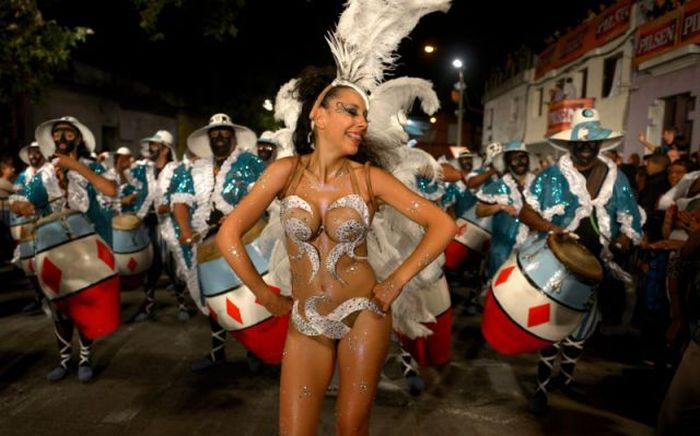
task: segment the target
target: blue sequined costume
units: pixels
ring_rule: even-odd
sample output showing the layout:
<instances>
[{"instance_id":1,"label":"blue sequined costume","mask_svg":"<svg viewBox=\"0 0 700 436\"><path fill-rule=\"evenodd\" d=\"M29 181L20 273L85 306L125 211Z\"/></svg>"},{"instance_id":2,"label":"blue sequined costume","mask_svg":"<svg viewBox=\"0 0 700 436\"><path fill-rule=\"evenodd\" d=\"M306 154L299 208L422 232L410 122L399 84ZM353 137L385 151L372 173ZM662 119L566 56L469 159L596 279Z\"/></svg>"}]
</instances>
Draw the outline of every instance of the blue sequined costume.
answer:
<instances>
[{"instance_id":1,"label":"blue sequined costume","mask_svg":"<svg viewBox=\"0 0 700 436\"><path fill-rule=\"evenodd\" d=\"M68 185L68 204L69 208L83 212L91 221L95 226L95 230L104 241L111 247L112 243L112 231L113 201L117 200L100 193L86 178L75 171L67 171ZM101 175L113 181L113 173L109 174L101 164L81 157L80 162L96 174Z\"/></svg>"},{"instance_id":2,"label":"blue sequined costume","mask_svg":"<svg viewBox=\"0 0 700 436\"><path fill-rule=\"evenodd\" d=\"M51 163L46 163L36 171L33 167L29 167L20 173L15 182L14 188L16 193L10 196L10 204L19 201L25 201L31 203L35 208L38 217L43 217L60 210L64 204L63 200L56 200L64 197L64 193L60 188L55 173L55 168ZM16 215L12 214L14 220L18 218Z\"/></svg>"},{"instance_id":3,"label":"blue sequined costume","mask_svg":"<svg viewBox=\"0 0 700 436\"><path fill-rule=\"evenodd\" d=\"M153 163L147 160L143 160L136 163L124 172L127 182L120 185L119 194L120 198L136 193L138 194L135 201L128 205L120 204L120 211L123 213L135 213L139 218L143 219L149 211L154 200L158 194L158 188L155 176Z\"/></svg>"},{"instance_id":4,"label":"blue sequined costume","mask_svg":"<svg viewBox=\"0 0 700 436\"><path fill-rule=\"evenodd\" d=\"M183 165L176 170L171 182L171 204L186 204L189 208L189 216L192 230L203 236L207 234L210 223L208 223L212 210L216 209L225 215L229 214L242 198L246 195L265 169L265 163L255 155L249 152L236 149L222 164L218 174L214 177L214 158L202 158L195 160L188 171ZM182 246L183 255L188 268L187 273L188 289L198 289L194 260L196 256L196 246L190 247ZM174 231L176 239L180 237L180 229L173 216Z\"/></svg>"},{"instance_id":5,"label":"blue sequined costume","mask_svg":"<svg viewBox=\"0 0 700 436\"><path fill-rule=\"evenodd\" d=\"M617 170L616 164L604 157L598 156L608 167L608 172L596 198L592 201L586 187L586 179L574 167L569 154L561 157L558 164L549 167L539 174L525 194L528 204L545 219L567 230L576 231L582 219L587 219L594 212L600 234L600 242L603 247L601 255L604 260L609 260L609 244L622 232L635 243L639 243L642 235L642 225L644 221L643 211L638 206L633 192L625 175Z\"/></svg>"},{"instance_id":6,"label":"blue sequined costume","mask_svg":"<svg viewBox=\"0 0 700 436\"><path fill-rule=\"evenodd\" d=\"M529 231L529 227L516 218L503 210L493 215L492 238L488 259L487 274L490 277L494 275L511 254L513 250L518 248L525 240ZM519 214L523 204L523 197L517 180L508 172L496 182L487 183L478 191L477 196L480 202L488 204L496 204L513 207ZM534 175L527 173L522 190L527 190L534 179Z\"/></svg>"}]
</instances>

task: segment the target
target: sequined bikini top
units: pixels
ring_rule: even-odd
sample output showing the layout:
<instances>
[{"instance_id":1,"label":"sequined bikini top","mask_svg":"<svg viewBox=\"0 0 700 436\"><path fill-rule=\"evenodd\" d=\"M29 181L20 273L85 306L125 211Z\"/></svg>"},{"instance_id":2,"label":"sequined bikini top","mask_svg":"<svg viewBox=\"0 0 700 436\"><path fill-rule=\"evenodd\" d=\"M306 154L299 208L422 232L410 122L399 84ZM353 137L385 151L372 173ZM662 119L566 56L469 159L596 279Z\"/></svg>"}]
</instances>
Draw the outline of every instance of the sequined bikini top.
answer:
<instances>
[{"instance_id":1,"label":"sequined bikini top","mask_svg":"<svg viewBox=\"0 0 700 436\"><path fill-rule=\"evenodd\" d=\"M308 256L312 269L310 281L314 279L320 267L319 251L311 244L324 231L332 241L337 243L328 255L324 267L336 280L343 282L337 273L336 266L340 258L345 255L358 260L367 258L356 256L355 249L363 242L370 227L370 210L360 193L358 182L355 173L346 161L343 169L349 173L354 193L338 198L330 204L323 217L303 198L294 194L309 163L309 159L304 167L300 167L301 158L297 157L294 170L281 204L280 219L286 235L297 247L297 254L290 258L294 260L300 260L304 255ZM365 165L367 186L370 196L370 202L374 210L373 196L369 179L369 166ZM338 214L335 218L330 216Z\"/></svg>"}]
</instances>

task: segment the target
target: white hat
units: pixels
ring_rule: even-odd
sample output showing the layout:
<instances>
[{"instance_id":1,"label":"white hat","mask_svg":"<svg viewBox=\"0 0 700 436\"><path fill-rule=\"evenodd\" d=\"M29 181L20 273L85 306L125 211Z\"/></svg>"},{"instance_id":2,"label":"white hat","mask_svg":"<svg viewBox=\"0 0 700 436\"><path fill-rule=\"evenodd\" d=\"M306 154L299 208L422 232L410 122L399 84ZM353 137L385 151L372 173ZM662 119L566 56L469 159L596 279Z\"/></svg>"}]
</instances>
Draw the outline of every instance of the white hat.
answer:
<instances>
[{"instance_id":1,"label":"white hat","mask_svg":"<svg viewBox=\"0 0 700 436\"><path fill-rule=\"evenodd\" d=\"M47 147L49 146L55 149L55 144L52 135L52 131L55 124L62 122L70 124L74 126L78 129L87 149L91 154L95 149L95 141L94 136L90 129L75 118L71 116L65 116L60 118L54 119L41 123L37 128L35 132L35 138L41 147Z\"/></svg>"},{"instance_id":2,"label":"white hat","mask_svg":"<svg viewBox=\"0 0 700 436\"><path fill-rule=\"evenodd\" d=\"M263 142L261 143L266 143L271 144L277 147L281 146L280 145L279 141L275 138L275 132L269 131L264 131L261 135L257 140L258 143Z\"/></svg>"},{"instance_id":3,"label":"white hat","mask_svg":"<svg viewBox=\"0 0 700 436\"><path fill-rule=\"evenodd\" d=\"M230 127L234 129L236 137L237 148L243 150L253 150L257 143L257 138L255 133L250 129L246 127L232 123L230 117L223 113L217 113L210 118L209 124L193 132L187 139L187 146L190 151L201 158L213 156L208 135L209 130L220 127Z\"/></svg>"},{"instance_id":4,"label":"white hat","mask_svg":"<svg viewBox=\"0 0 700 436\"><path fill-rule=\"evenodd\" d=\"M561 150L569 151L569 142L596 141L603 141L600 151L610 150L620 144L624 135L622 132L615 131L601 127L598 110L590 108L580 108L575 110L571 124L572 128L556 133L548 138L549 143L554 147Z\"/></svg>"},{"instance_id":5,"label":"white hat","mask_svg":"<svg viewBox=\"0 0 700 436\"><path fill-rule=\"evenodd\" d=\"M19 157L25 164L29 165L29 161L28 154L29 148L34 147L39 147L42 155L47 160L52 156L55 150L55 147L51 147L49 150L47 147L41 147L37 141L34 141L27 146L21 148L19 152Z\"/></svg>"},{"instance_id":6,"label":"white hat","mask_svg":"<svg viewBox=\"0 0 700 436\"><path fill-rule=\"evenodd\" d=\"M115 155L122 155L131 156L132 154L131 150L128 148L124 146L120 147L116 150Z\"/></svg>"},{"instance_id":7,"label":"white hat","mask_svg":"<svg viewBox=\"0 0 700 436\"><path fill-rule=\"evenodd\" d=\"M527 152L529 156L529 171L534 172L538 166L538 162L535 156L527 149L525 144L521 141L515 140L507 143L502 147L501 151L493 157L493 167L502 174L506 169L506 164L504 160L506 153L510 152L519 151Z\"/></svg>"},{"instance_id":8,"label":"white hat","mask_svg":"<svg viewBox=\"0 0 700 436\"><path fill-rule=\"evenodd\" d=\"M155 134L149 137L144 138L140 140L141 150L142 148L142 154L146 155L145 151L147 151L148 143L153 142L162 144L169 148L171 153L171 158L176 162L178 161L177 154L174 148L174 138L172 134L167 130L158 130Z\"/></svg>"}]
</instances>

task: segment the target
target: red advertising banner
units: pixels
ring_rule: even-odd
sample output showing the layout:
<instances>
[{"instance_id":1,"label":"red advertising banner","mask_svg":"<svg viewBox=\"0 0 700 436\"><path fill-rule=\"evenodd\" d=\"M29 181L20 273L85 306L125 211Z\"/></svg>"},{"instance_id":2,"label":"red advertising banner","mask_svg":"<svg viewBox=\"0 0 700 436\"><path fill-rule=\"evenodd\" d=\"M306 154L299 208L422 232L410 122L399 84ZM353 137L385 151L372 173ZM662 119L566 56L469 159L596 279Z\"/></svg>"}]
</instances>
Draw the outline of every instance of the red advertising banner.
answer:
<instances>
[{"instance_id":1,"label":"red advertising banner","mask_svg":"<svg viewBox=\"0 0 700 436\"><path fill-rule=\"evenodd\" d=\"M557 45L551 45L543 51L538 55L536 68L535 75L536 78L540 77L553 68L557 49Z\"/></svg>"},{"instance_id":2,"label":"red advertising banner","mask_svg":"<svg viewBox=\"0 0 700 436\"><path fill-rule=\"evenodd\" d=\"M556 63L557 66L565 64L580 57L587 51L592 48L590 45L590 38L587 37L592 29L588 24L584 24L565 35L560 41L558 45L559 47Z\"/></svg>"},{"instance_id":3,"label":"red advertising banner","mask_svg":"<svg viewBox=\"0 0 700 436\"><path fill-rule=\"evenodd\" d=\"M680 23L679 34L679 44L683 44L700 43L700 0L689 2L683 6L682 17Z\"/></svg>"},{"instance_id":4,"label":"red advertising banner","mask_svg":"<svg viewBox=\"0 0 700 436\"><path fill-rule=\"evenodd\" d=\"M582 108L593 108L593 99L571 99L549 104L548 121L546 136L550 136L555 133L571 128L571 123L575 109Z\"/></svg>"},{"instance_id":5,"label":"red advertising banner","mask_svg":"<svg viewBox=\"0 0 700 436\"><path fill-rule=\"evenodd\" d=\"M680 7L653 21L640 26L637 40L634 64L637 66L648 59L684 45L700 43L700 0L693 0Z\"/></svg>"},{"instance_id":6,"label":"red advertising banner","mask_svg":"<svg viewBox=\"0 0 700 436\"><path fill-rule=\"evenodd\" d=\"M676 45L676 38L678 26L678 19L681 11L677 9L653 21L646 23L639 27L637 38L634 63L636 65L650 58L670 50Z\"/></svg>"},{"instance_id":7,"label":"red advertising banner","mask_svg":"<svg viewBox=\"0 0 700 436\"><path fill-rule=\"evenodd\" d=\"M598 16L595 25L595 32L594 34L595 46L602 45L626 32L630 26L630 19L632 7L632 0L622 1L611 7Z\"/></svg>"},{"instance_id":8,"label":"red advertising banner","mask_svg":"<svg viewBox=\"0 0 700 436\"><path fill-rule=\"evenodd\" d=\"M596 47L603 45L629 30L631 22L630 20L633 0L624 0L608 8L594 19L583 24L565 35L556 43L548 47L538 55L538 59L535 74L536 79L542 76L551 70L566 64L578 58Z\"/></svg>"}]
</instances>

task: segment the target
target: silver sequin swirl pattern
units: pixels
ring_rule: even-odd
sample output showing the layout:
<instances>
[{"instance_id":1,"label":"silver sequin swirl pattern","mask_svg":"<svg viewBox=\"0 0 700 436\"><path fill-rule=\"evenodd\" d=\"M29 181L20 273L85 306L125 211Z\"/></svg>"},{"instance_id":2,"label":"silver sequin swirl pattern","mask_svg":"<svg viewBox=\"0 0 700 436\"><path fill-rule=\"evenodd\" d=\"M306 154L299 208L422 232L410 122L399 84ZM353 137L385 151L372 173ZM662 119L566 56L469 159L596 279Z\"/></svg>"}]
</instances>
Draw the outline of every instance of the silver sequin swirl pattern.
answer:
<instances>
[{"instance_id":1,"label":"silver sequin swirl pattern","mask_svg":"<svg viewBox=\"0 0 700 436\"><path fill-rule=\"evenodd\" d=\"M328 299L324 296L314 296L307 299L304 305L304 309L306 316L306 320L299 312L299 300L295 300L292 310L292 321L296 329L301 333L307 336L324 336L333 339L342 339L351 329L341 321L355 312L363 310L369 310L379 315L385 315L372 300L364 297L358 297L347 300L337 307L327 315L320 315L316 309L316 305Z\"/></svg>"}]
</instances>

